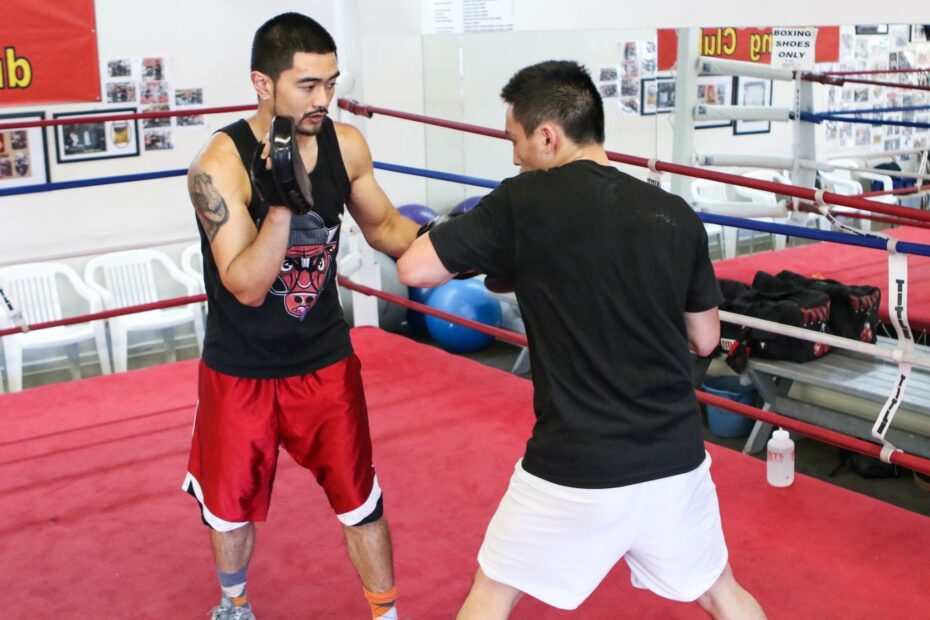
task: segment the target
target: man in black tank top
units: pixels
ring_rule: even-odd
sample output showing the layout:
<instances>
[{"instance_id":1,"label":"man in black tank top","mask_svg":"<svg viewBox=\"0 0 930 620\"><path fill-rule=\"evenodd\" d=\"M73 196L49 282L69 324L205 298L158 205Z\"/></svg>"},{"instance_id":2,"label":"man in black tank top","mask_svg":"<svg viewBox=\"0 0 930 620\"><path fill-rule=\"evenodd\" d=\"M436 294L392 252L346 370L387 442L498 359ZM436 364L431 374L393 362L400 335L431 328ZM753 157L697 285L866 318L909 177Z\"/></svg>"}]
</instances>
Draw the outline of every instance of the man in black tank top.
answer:
<instances>
[{"instance_id":1,"label":"man in black tank top","mask_svg":"<svg viewBox=\"0 0 930 620\"><path fill-rule=\"evenodd\" d=\"M326 116L339 74L334 40L317 22L301 14L285 13L269 20L256 33L252 49L251 78L259 100L255 115L218 130L190 167L188 183L202 241L209 313L203 355L199 371L199 403L184 489L199 500L203 522L211 528L211 540L222 592L220 604L211 612L214 620L254 618L244 585L254 543L254 522L266 519L279 444L318 478L345 533L349 554L360 576L374 619L397 619L390 538L374 468L359 362L352 350L335 283L337 250L343 209L346 205L369 243L379 251L398 257L414 240L418 225L399 215L375 180L371 156L364 138L353 126L334 123ZM274 115L294 118L300 157L308 171L314 207L310 213L297 215L284 205L262 203L247 172L268 133Z\"/></svg>"}]
</instances>

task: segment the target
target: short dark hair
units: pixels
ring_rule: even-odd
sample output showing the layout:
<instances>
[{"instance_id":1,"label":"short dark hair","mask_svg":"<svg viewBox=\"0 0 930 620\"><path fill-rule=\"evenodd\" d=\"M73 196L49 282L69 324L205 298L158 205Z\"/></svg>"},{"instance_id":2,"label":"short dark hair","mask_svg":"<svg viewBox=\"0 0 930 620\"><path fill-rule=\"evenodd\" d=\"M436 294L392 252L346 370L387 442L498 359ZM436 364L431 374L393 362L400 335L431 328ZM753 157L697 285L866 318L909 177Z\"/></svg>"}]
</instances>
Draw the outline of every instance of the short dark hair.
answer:
<instances>
[{"instance_id":1,"label":"short dark hair","mask_svg":"<svg viewBox=\"0 0 930 620\"><path fill-rule=\"evenodd\" d=\"M257 30L253 41L251 55L251 70L263 73L276 80L282 72L292 67L294 54L298 52L321 54L336 53L336 45L332 37L324 27L310 17L294 12L288 12L276 16L267 21Z\"/></svg>"},{"instance_id":2,"label":"short dark hair","mask_svg":"<svg viewBox=\"0 0 930 620\"><path fill-rule=\"evenodd\" d=\"M511 105L514 119L520 123L527 134L531 134L543 122L554 121L560 124L569 138L577 144L604 143L604 113L602 99L585 67L573 61L554 61L547 61L523 68L514 75L501 91L502 100Z\"/></svg>"}]
</instances>

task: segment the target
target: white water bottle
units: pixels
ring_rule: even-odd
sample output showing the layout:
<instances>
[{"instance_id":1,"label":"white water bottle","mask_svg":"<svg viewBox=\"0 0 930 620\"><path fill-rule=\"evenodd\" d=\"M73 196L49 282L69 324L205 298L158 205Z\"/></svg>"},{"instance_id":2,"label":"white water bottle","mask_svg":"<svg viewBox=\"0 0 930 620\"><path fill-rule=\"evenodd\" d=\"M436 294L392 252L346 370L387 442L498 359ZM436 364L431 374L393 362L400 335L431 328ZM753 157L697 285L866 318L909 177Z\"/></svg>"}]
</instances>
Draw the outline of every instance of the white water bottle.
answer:
<instances>
[{"instance_id":1,"label":"white water bottle","mask_svg":"<svg viewBox=\"0 0 930 620\"><path fill-rule=\"evenodd\" d=\"M794 479L795 459L795 446L787 431L780 429L776 429L767 444L767 480L770 485L777 487L785 487L791 485Z\"/></svg>"}]
</instances>

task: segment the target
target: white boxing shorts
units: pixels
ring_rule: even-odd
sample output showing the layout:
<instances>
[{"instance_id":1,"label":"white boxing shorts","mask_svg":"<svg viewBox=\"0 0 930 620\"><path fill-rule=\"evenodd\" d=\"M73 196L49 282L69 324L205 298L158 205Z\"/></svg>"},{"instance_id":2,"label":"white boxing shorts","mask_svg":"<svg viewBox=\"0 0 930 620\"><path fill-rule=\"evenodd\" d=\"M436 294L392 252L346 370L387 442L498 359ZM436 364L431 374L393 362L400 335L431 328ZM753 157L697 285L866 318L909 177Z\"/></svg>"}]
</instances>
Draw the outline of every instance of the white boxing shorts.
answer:
<instances>
[{"instance_id":1,"label":"white boxing shorts","mask_svg":"<svg viewBox=\"0 0 930 620\"><path fill-rule=\"evenodd\" d=\"M477 558L482 570L491 579L518 589L554 607L568 610L575 609L589 596L621 557L630 566L633 586L649 589L662 597L681 602L693 601L709 589L722 573L728 560L715 486L710 475L710 455L692 472L637 484L610 489L580 489L553 484L526 472L518 460L508 489L490 523Z\"/></svg>"}]
</instances>

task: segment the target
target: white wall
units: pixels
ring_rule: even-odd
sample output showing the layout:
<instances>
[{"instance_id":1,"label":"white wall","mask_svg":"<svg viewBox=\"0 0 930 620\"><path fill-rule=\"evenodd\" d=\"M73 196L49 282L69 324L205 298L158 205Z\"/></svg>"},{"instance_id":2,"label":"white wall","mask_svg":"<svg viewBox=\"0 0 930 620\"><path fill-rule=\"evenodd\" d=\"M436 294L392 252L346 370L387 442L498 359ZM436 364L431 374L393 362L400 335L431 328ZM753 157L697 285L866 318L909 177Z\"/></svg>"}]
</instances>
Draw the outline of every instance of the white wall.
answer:
<instances>
[{"instance_id":1,"label":"white wall","mask_svg":"<svg viewBox=\"0 0 930 620\"><path fill-rule=\"evenodd\" d=\"M651 27L797 25L830 25L884 23L925 23L930 16L930 9L925 5L903 3L891 4L837 0L781 0L773 2L734 0L653 0L645 3L635 0L575 0L568 5L561 0L514 0L514 20L516 29L525 30L621 29Z\"/></svg>"},{"instance_id":2,"label":"white wall","mask_svg":"<svg viewBox=\"0 0 930 620\"><path fill-rule=\"evenodd\" d=\"M164 0L143 10L135 10L136 5L117 0L95 0L100 62L120 58L163 57L166 61L166 76L171 87L204 87L205 106L243 105L256 101L248 76L251 40L257 27L269 18L284 11L297 10L312 15L328 28L333 28L337 0L306 0L301 2L270 0L254 3L219 0ZM0 264L25 261L50 255L86 252L133 244L197 236L184 176L165 179L0 198ZM174 150L142 152L139 157L56 164L54 136L47 130L52 182L185 168L213 131L242 115L208 115L203 129L174 129ZM56 112L126 107L126 104L73 104L9 109L3 112L44 109L48 118Z\"/></svg>"},{"instance_id":3,"label":"white wall","mask_svg":"<svg viewBox=\"0 0 930 620\"><path fill-rule=\"evenodd\" d=\"M882 5L831 0L816 3L787 0L778 3L698 2L691 0L655 0L651 2L514 0L515 32L459 35L422 35L422 0L325 0L242 2L223 0L163 0L143 12L120 0L96 0L100 62L115 58L166 57L171 86L203 86L206 106L246 104L255 100L248 79L249 46L255 29L266 19L282 11L297 10L314 16L336 34L341 66L355 77L351 96L370 104L501 127L504 112L497 95L506 78L524 64L555 55L576 58L593 67L617 56L616 43L635 33L658 26L900 22L930 23L930 5ZM172 179L0 198L0 264L30 260L41 256L96 250L196 235L183 177ZM367 121L348 115L339 115L364 128L376 160L495 178L514 173L506 142L454 133L381 116ZM207 127L198 131L175 131L175 149L123 159L55 165L53 136L48 132L53 182L186 167L211 132L239 115L207 116ZM608 148L644 155L652 153L667 158L671 150L669 116L622 118L609 113ZM379 171L377 176L395 203L437 201L439 209L447 208L472 191L444 184ZM777 128L771 135L730 140L728 130L698 131L696 148L716 151L716 140L730 142L733 150L763 151L790 144L790 137ZM92 109L93 105L45 106L46 113ZM3 111L43 109L33 106ZM460 73L458 48L463 49Z\"/></svg>"}]
</instances>

